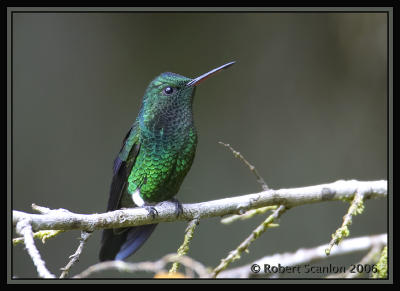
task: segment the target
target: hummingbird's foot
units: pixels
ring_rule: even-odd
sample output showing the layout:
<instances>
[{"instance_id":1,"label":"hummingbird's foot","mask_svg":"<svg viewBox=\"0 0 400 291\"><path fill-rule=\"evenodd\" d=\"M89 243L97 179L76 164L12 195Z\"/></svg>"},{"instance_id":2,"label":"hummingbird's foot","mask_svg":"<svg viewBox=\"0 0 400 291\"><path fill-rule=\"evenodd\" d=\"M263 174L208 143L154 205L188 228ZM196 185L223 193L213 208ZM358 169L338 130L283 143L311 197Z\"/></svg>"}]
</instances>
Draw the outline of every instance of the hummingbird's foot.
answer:
<instances>
[{"instance_id":1,"label":"hummingbird's foot","mask_svg":"<svg viewBox=\"0 0 400 291\"><path fill-rule=\"evenodd\" d=\"M158 212L154 206L148 205L144 205L143 208L145 208L152 217L153 219L158 216Z\"/></svg>"},{"instance_id":2,"label":"hummingbird's foot","mask_svg":"<svg viewBox=\"0 0 400 291\"><path fill-rule=\"evenodd\" d=\"M135 205L145 208L152 217L154 219L158 214L158 212L155 207L149 204L144 201L140 194L140 190L138 188L132 195L132 201L133 201Z\"/></svg>"},{"instance_id":3,"label":"hummingbird's foot","mask_svg":"<svg viewBox=\"0 0 400 291\"><path fill-rule=\"evenodd\" d=\"M175 208L175 213L178 218L183 212L183 209L182 204L178 199L174 198L173 198L170 200L173 204L174 202Z\"/></svg>"}]
</instances>

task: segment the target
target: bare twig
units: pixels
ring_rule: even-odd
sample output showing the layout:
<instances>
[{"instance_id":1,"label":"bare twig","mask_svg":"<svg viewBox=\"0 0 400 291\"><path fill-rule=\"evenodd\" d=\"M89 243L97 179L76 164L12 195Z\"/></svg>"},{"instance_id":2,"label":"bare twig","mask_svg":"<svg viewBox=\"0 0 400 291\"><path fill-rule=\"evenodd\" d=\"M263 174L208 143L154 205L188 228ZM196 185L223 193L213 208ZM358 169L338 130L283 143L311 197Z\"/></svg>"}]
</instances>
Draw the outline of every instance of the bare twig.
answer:
<instances>
[{"instance_id":1,"label":"bare twig","mask_svg":"<svg viewBox=\"0 0 400 291\"><path fill-rule=\"evenodd\" d=\"M226 147L232 152L234 156L242 161L250 170L256 177L257 181L261 186L262 190L267 191L265 190L269 190L269 188L266 183L264 179L262 177L258 172L256 168L251 163L247 161L242 154L234 149L230 144L226 144L222 142L217 142L220 144Z\"/></svg>"},{"instance_id":2,"label":"bare twig","mask_svg":"<svg viewBox=\"0 0 400 291\"><path fill-rule=\"evenodd\" d=\"M78 261L81 254L84 246L92 234L92 233L84 231L81 232L80 243L75 253L69 257L71 259L65 267L61 269L62 271L60 278L65 278L67 277L72 266Z\"/></svg>"}]
</instances>

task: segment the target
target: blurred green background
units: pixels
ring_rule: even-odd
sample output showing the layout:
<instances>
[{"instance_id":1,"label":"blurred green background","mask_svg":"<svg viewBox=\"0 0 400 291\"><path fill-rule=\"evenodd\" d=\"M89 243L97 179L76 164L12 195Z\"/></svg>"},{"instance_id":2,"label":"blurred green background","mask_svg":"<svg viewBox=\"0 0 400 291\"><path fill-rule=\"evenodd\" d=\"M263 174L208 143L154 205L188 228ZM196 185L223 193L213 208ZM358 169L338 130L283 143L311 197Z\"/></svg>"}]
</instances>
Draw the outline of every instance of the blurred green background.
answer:
<instances>
[{"instance_id":1,"label":"blurred green background","mask_svg":"<svg viewBox=\"0 0 400 291\"><path fill-rule=\"evenodd\" d=\"M274 189L314 185L344 179L374 180L387 178L387 13L13 13L13 209L31 212L31 203L53 208L64 208L77 213L99 213L105 211L112 174L112 164L125 134L136 117L144 91L150 81L162 72L169 71L193 77L233 60L238 61L234 66L201 84L197 90L194 103L194 116L199 135L197 154L192 168L184 182L177 197L183 203L198 202L257 192L260 188L251 172L217 141L229 143L255 165L270 187ZM231 266L239 266L269 254L292 251L329 242L331 235L340 225L349 205L340 202L302 206L291 210L280 219L280 227L268 231L251 246L250 252ZM195 233L188 255L208 266L214 267L262 221L263 216L226 226L221 224L218 218L202 220ZM129 261L156 260L168 253L175 252L182 243L186 222L162 223L143 247ZM79 231L62 234L43 245L36 241L49 270L58 275L78 246ZM365 213L354 218L350 237L386 232L386 201L366 201ZM13 276L20 278L37 278L37 272L22 245L13 248ZM89 241L79 262L70 272L73 276L97 261L101 232L96 232ZM363 253L328 260L324 262L347 266L360 260ZM95 276L128 278L133 276L109 271ZM151 277L150 273L137 273L133 277Z\"/></svg>"}]
</instances>

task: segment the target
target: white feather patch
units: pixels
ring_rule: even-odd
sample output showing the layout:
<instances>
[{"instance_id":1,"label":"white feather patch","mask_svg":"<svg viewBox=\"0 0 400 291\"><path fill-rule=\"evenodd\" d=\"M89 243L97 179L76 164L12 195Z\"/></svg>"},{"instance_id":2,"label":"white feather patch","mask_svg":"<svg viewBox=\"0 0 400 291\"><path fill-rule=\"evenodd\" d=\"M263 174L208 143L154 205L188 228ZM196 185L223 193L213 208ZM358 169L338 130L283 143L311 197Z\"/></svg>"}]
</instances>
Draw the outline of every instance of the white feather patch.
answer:
<instances>
[{"instance_id":1,"label":"white feather patch","mask_svg":"<svg viewBox=\"0 0 400 291\"><path fill-rule=\"evenodd\" d=\"M132 199L135 204L136 205L140 207L144 206L145 205L145 201L141 198L140 194L140 190L138 188L132 195Z\"/></svg>"}]
</instances>

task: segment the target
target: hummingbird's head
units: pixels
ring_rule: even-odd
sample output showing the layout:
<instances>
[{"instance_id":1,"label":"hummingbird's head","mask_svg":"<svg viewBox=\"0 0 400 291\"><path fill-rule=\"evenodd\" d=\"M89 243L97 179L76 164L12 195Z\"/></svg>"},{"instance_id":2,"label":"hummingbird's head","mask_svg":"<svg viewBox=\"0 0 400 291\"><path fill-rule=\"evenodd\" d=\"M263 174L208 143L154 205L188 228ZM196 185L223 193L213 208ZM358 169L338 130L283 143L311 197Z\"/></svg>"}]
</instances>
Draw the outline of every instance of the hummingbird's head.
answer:
<instances>
[{"instance_id":1,"label":"hummingbird's head","mask_svg":"<svg viewBox=\"0 0 400 291\"><path fill-rule=\"evenodd\" d=\"M166 118L179 117L178 115L191 109L195 86L186 86L192 79L173 73L167 72L162 74L152 80L147 89L143 98L142 110L142 114L143 121L150 122L154 119Z\"/></svg>"},{"instance_id":2,"label":"hummingbird's head","mask_svg":"<svg viewBox=\"0 0 400 291\"><path fill-rule=\"evenodd\" d=\"M164 110L172 105L176 102L184 102L191 101L192 95L194 91L194 86L186 86L192 79L173 73L167 72L162 74L152 80L147 89L144 96L143 102L151 105L151 109L157 110L158 107L162 107Z\"/></svg>"},{"instance_id":3,"label":"hummingbird's head","mask_svg":"<svg viewBox=\"0 0 400 291\"><path fill-rule=\"evenodd\" d=\"M231 62L210 71L196 78L192 79L170 72L163 73L154 79L149 85L144 96L141 111L139 115L139 120L140 124L150 130L157 130L188 125L192 123L192 108L193 98L196 86L209 77L221 70L230 66L235 62Z\"/></svg>"}]
</instances>

